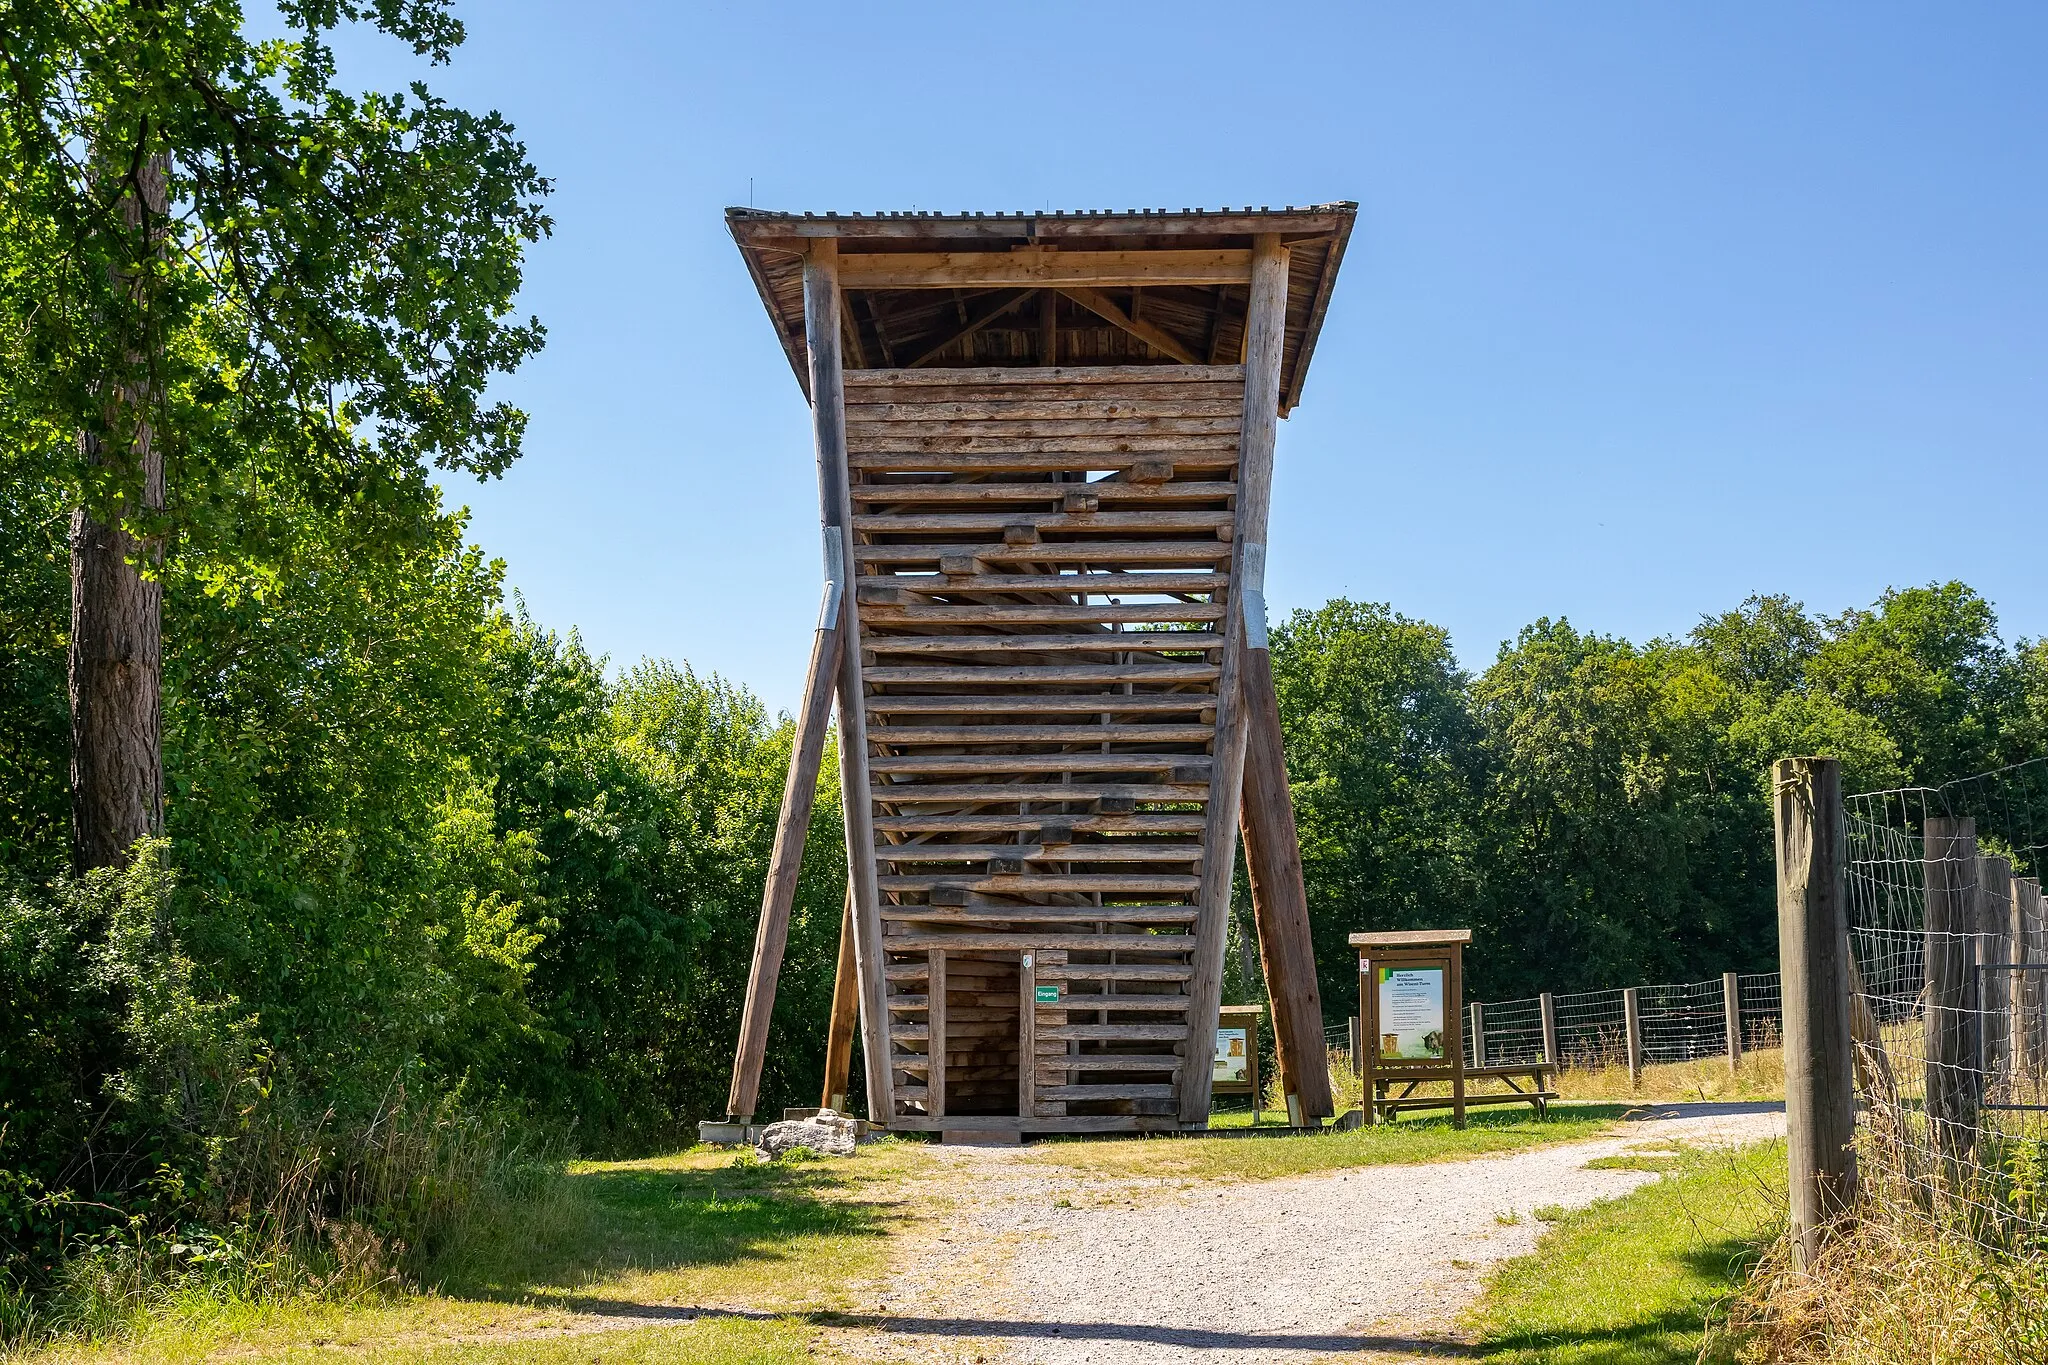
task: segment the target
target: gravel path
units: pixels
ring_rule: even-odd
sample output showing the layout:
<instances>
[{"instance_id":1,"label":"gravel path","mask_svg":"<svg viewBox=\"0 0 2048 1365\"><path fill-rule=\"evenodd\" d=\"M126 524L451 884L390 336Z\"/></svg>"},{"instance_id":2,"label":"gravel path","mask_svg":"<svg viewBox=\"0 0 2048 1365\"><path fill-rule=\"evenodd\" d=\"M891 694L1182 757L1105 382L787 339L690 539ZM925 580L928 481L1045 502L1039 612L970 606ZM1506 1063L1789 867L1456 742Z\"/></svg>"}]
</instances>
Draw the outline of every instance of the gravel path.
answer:
<instances>
[{"instance_id":1,"label":"gravel path","mask_svg":"<svg viewBox=\"0 0 2048 1365\"><path fill-rule=\"evenodd\" d=\"M1038 1365L1152 1364L1263 1365L1358 1353L1381 1363L1459 1356L1454 1324L1492 1263L1530 1253L1542 1230L1531 1211L1543 1205L1581 1206L1656 1178L1634 1170L1586 1169L1586 1162L1648 1143L1733 1144L1783 1136L1783 1114L1744 1106L1672 1106L1617 1127L1612 1137L1460 1162L1374 1167L1218 1187L1083 1178L1031 1161L1029 1151L943 1147L944 1185L957 1210L948 1233L915 1249L866 1322L888 1334L863 1343L862 1355L905 1360L1005 1361Z\"/></svg>"}]
</instances>

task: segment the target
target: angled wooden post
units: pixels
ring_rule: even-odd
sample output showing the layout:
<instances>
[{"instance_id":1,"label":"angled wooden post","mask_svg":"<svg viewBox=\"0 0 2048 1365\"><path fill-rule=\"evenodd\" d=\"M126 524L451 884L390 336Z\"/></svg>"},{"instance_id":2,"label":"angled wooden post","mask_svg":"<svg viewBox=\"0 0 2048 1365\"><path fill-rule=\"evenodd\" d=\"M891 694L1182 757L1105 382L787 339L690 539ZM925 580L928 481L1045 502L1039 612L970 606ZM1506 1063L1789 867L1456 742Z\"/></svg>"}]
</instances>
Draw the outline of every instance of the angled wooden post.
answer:
<instances>
[{"instance_id":1,"label":"angled wooden post","mask_svg":"<svg viewBox=\"0 0 2048 1365\"><path fill-rule=\"evenodd\" d=\"M828 1028L821 1107L844 1113L849 1090L852 1050L859 1009L852 915L852 896L850 886L844 899L834 987Z\"/></svg>"},{"instance_id":2,"label":"angled wooden post","mask_svg":"<svg viewBox=\"0 0 2048 1365\"><path fill-rule=\"evenodd\" d=\"M1792 1248L1796 1266L1811 1265L1829 1223L1849 1209L1855 1185L1853 1061L1846 892L1846 848L1839 761L1831 758L1779 759L1773 770Z\"/></svg>"},{"instance_id":3,"label":"angled wooden post","mask_svg":"<svg viewBox=\"0 0 2048 1365\"><path fill-rule=\"evenodd\" d=\"M742 1018L727 1109L729 1120L745 1123L753 1118L778 980L785 953L790 915L804 853L835 689L841 634L839 625L845 593L835 532L825 535L826 592L817 625L765 889Z\"/></svg>"},{"instance_id":4,"label":"angled wooden post","mask_svg":"<svg viewBox=\"0 0 2048 1365\"><path fill-rule=\"evenodd\" d=\"M1259 234L1254 241L1245 351L1245 378L1239 449L1239 476L1232 541L1230 601L1222 645L1202 870L1198 890L1197 944L1189 988L1187 1036L1176 1084L1176 1110L1182 1124L1206 1125L1211 1108L1212 1052L1220 1005L1222 966L1242 796L1248 721L1241 681L1248 622L1256 620L1257 652L1265 652L1263 583L1266 531L1277 429L1288 288L1288 251L1276 234Z\"/></svg>"},{"instance_id":5,"label":"angled wooden post","mask_svg":"<svg viewBox=\"0 0 2048 1365\"><path fill-rule=\"evenodd\" d=\"M873 852L874 838L858 612L842 612L837 692L842 800L853 909L854 936L870 1120L886 1124L894 1110L881 953L880 895ZM803 267L804 313L822 518L829 545L836 530L841 562L840 582L852 585L856 572L852 534L851 483L845 428L837 240L825 238L810 242Z\"/></svg>"},{"instance_id":6,"label":"angled wooden post","mask_svg":"<svg viewBox=\"0 0 2048 1365\"><path fill-rule=\"evenodd\" d=\"M1247 620L1240 677L1248 729L1241 823L1262 967L1271 1006L1276 1049L1291 1126L1334 1115L1316 964L1299 845L1284 754L1270 655L1265 646L1265 622Z\"/></svg>"}]
</instances>

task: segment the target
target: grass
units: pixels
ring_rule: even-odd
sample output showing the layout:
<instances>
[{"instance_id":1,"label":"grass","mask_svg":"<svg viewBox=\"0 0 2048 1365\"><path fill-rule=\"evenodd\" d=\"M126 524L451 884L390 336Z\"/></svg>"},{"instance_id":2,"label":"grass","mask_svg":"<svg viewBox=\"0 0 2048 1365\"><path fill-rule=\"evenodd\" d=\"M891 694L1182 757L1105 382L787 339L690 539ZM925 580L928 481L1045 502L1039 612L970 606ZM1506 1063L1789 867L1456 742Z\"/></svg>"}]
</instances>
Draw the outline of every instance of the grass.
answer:
<instances>
[{"instance_id":1,"label":"grass","mask_svg":"<svg viewBox=\"0 0 2048 1365\"><path fill-rule=\"evenodd\" d=\"M1661 1170L1661 1178L1630 1193L1574 1211L1541 1208L1536 1217L1549 1225L1534 1254L1508 1263L1495 1272L1466 1323L1479 1345L1477 1356L1496 1365L1695 1365L1710 1317L1737 1291L1758 1244L1769 1241L1783 1217L1783 1147L1763 1144L1734 1151L1670 1148L1639 1153L1640 1167Z\"/></svg>"},{"instance_id":2,"label":"grass","mask_svg":"<svg viewBox=\"0 0 2048 1365\"><path fill-rule=\"evenodd\" d=\"M1234 1138L1136 1138L1116 1141L1064 1140L1049 1142L1033 1154L1032 1160L1105 1176L1259 1180L1337 1169L1456 1160L1596 1137L1625 1112L1621 1105L1555 1106L1543 1121L1524 1111L1474 1111L1465 1130L1455 1130L1447 1117L1405 1118L1397 1123L1322 1134Z\"/></svg>"},{"instance_id":3,"label":"grass","mask_svg":"<svg viewBox=\"0 0 2048 1365\"><path fill-rule=\"evenodd\" d=\"M1656 1102L1781 1100L1784 1093L1783 1050L1772 1048L1746 1052L1732 1075L1724 1057L1704 1058L1696 1061L1645 1066L1640 1081L1632 1085L1625 1063L1615 1063L1600 1067L1568 1067L1557 1074L1556 1087L1562 1098L1584 1100L1636 1099Z\"/></svg>"},{"instance_id":4,"label":"grass","mask_svg":"<svg viewBox=\"0 0 2048 1365\"><path fill-rule=\"evenodd\" d=\"M659 1160L575 1164L557 1184L495 1225L476 1228L462 1257L446 1265L440 1283L424 1292L261 1302L176 1290L133 1308L128 1320L89 1338L65 1338L28 1356L37 1365L114 1361L176 1365L228 1353L254 1360L294 1361L343 1349L376 1360L632 1361L647 1358L764 1362L802 1359L813 1332L798 1317L852 1308L859 1286L882 1270L889 1236L916 1217L898 1187L922 1165L922 1144L884 1141L865 1147L856 1162L760 1163L725 1150L702 1148ZM684 1324L549 1337L573 1317L596 1315L628 1320L668 1303L738 1310Z\"/></svg>"}]
</instances>

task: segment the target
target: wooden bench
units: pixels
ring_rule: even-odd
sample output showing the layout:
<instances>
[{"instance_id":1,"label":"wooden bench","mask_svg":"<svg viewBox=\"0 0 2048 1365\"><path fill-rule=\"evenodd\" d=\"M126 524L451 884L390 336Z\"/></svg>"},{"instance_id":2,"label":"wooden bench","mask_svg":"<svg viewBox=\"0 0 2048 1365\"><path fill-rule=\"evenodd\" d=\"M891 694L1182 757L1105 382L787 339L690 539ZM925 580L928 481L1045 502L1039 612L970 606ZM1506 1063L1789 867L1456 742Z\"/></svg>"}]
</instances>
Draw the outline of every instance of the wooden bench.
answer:
<instances>
[{"instance_id":1,"label":"wooden bench","mask_svg":"<svg viewBox=\"0 0 2048 1365\"><path fill-rule=\"evenodd\" d=\"M1529 1103L1539 1118L1546 1117L1548 1103L1560 1096L1547 1084L1557 1069L1547 1061L1519 1064L1466 1068L1464 1073L1468 1086L1465 1098L1466 1106L1521 1103ZM1434 1083L1421 1080L1387 1080L1376 1082L1372 1103L1381 1121L1391 1120L1403 1109L1449 1109L1453 1103L1451 1095L1416 1095L1419 1086ZM1487 1079L1500 1079L1508 1088L1506 1092L1474 1093L1469 1089L1470 1083ZM1398 1094L1389 1093L1397 1086L1403 1087Z\"/></svg>"}]
</instances>

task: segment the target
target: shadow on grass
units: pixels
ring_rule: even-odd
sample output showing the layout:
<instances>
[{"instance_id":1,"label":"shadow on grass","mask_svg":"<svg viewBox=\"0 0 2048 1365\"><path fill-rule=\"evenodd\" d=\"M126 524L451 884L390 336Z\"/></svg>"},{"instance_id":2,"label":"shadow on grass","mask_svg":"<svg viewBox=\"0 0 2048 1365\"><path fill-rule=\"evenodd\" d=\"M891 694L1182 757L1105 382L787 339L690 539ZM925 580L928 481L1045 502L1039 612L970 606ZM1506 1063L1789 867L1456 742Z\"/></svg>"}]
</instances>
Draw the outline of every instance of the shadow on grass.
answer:
<instances>
[{"instance_id":1,"label":"shadow on grass","mask_svg":"<svg viewBox=\"0 0 2048 1365\"><path fill-rule=\"evenodd\" d=\"M807 1241L883 1237L906 1215L899 1200L863 1200L848 1195L861 1182L858 1172L823 1162L739 1164L719 1169L612 1168L569 1173L559 1188L530 1206L512 1208L460 1264L449 1266L439 1289L451 1297L540 1303L580 1311L605 1312L609 1304L580 1295L577 1288L616 1274L757 1263L764 1269L793 1258Z\"/></svg>"},{"instance_id":2,"label":"shadow on grass","mask_svg":"<svg viewBox=\"0 0 2048 1365\"><path fill-rule=\"evenodd\" d=\"M1626 1324L1578 1330L1513 1333L1486 1341L1475 1353L1480 1360L1549 1365L1696 1365L1701 1325L1697 1311L1673 1308Z\"/></svg>"}]
</instances>

